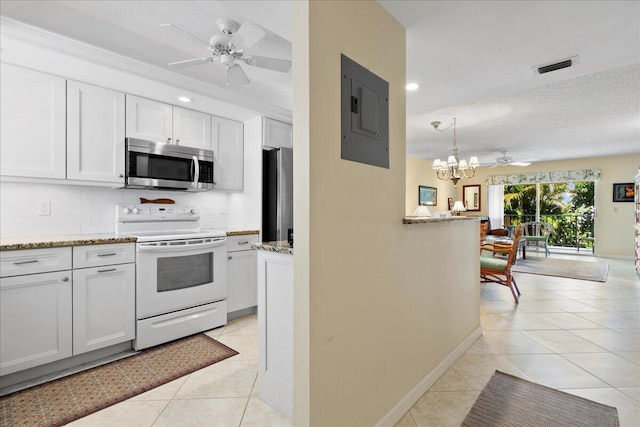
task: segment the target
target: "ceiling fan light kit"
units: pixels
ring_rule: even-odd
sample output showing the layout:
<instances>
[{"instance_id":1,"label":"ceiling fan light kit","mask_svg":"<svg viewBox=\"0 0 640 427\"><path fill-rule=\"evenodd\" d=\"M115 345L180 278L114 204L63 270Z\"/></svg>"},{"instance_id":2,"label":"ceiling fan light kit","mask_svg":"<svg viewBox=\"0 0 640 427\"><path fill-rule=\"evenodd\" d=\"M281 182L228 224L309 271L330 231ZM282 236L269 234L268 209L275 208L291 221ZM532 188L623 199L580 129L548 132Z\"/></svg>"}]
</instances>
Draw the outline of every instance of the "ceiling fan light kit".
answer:
<instances>
[{"instance_id":1,"label":"ceiling fan light kit","mask_svg":"<svg viewBox=\"0 0 640 427\"><path fill-rule=\"evenodd\" d=\"M437 178L441 180L451 180L457 187L457 182L462 179L467 179L473 177L475 174L476 168L480 165L477 156L472 156L467 164L466 160L460 160L458 154L458 149L456 141L456 117L451 125L444 129L438 129L442 122L438 121L430 122L434 129L440 132L444 132L453 126L453 141L452 154L448 156L447 161L442 161L439 159L434 160L433 165L433 169L436 173Z\"/></svg>"},{"instance_id":2,"label":"ceiling fan light kit","mask_svg":"<svg viewBox=\"0 0 640 427\"><path fill-rule=\"evenodd\" d=\"M291 61L282 59L266 57L245 55L245 51L267 35L263 30L248 21L242 24L230 19L217 19L216 24L222 34L213 35L208 42L173 24L160 24L160 28L170 31L177 36L210 51L210 55L202 58L196 58L169 63L169 66L180 67L180 68L210 63L218 62L227 69L227 87L238 86L250 83L249 78L237 62L242 62L251 66L286 73L291 69Z\"/></svg>"}]
</instances>

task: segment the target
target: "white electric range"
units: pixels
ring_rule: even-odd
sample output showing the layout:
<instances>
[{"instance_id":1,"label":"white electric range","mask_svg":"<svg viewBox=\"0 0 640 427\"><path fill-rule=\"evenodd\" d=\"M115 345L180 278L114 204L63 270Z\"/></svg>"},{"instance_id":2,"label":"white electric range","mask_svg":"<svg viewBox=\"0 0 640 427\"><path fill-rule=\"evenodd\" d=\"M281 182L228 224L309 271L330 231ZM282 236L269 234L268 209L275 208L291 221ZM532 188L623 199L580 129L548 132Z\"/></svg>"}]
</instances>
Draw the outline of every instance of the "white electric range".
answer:
<instances>
[{"instance_id":1,"label":"white electric range","mask_svg":"<svg viewBox=\"0 0 640 427\"><path fill-rule=\"evenodd\" d=\"M227 295L226 270L227 261L226 232L215 230L201 230L199 220L201 215L195 206L154 204L116 205L116 233L136 237L136 337L133 348L139 350L224 325L227 313L226 300Z\"/></svg>"}]
</instances>

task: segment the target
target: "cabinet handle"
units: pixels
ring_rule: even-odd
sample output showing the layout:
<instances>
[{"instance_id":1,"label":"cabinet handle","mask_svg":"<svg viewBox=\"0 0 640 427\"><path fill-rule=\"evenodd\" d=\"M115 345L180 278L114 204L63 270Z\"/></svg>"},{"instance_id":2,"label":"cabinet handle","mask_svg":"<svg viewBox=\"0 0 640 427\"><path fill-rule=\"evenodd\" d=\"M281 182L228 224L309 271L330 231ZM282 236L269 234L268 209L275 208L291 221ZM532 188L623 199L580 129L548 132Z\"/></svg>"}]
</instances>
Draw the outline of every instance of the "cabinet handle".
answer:
<instances>
[{"instance_id":1,"label":"cabinet handle","mask_svg":"<svg viewBox=\"0 0 640 427\"><path fill-rule=\"evenodd\" d=\"M61 280L64 282L68 282L69 280L69 278L67 277L63 277Z\"/></svg>"},{"instance_id":2,"label":"cabinet handle","mask_svg":"<svg viewBox=\"0 0 640 427\"><path fill-rule=\"evenodd\" d=\"M118 269L115 268L111 268L107 269L97 270L98 273L103 273L115 271Z\"/></svg>"},{"instance_id":3,"label":"cabinet handle","mask_svg":"<svg viewBox=\"0 0 640 427\"><path fill-rule=\"evenodd\" d=\"M168 137L170 138L167 138L167 143L171 143L172 138Z\"/></svg>"},{"instance_id":4,"label":"cabinet handle","mask_svg":"<svg viewBox=\"0 0 640 427\"><path fill-rule=\"evenodd\" d=\"M20 265L36 263L39 261L37 260L26 260L28 261L24 261L14 262L14 265Z\"/></svg>"},{"instance_id":5,"label":"cabinet handle","mask_svg":"<svg viewBox=\"0 0 640 427\"><path fill-rule=\"evenodd\" d=\"M228 256L228 260L232 260L232 256Z\"/></svg>"},{"instance_id":6,"label":"cabinet handle","mask_svg":"<svg viewBox=\"0 0 640 427\"><path fill-rule=\"evenodd\" d=\"M105 253L103 254L97 254L98 257L105 257L118 255L115 253Z\"/></svg>"},{"instance_id":7,"label":"cabinet handle","mask_svg":"<svg viewBox=\"0 0 640 427\"><path fill-rule=\"evenodd\" d=\"M249 243L248 241L243 241L245 242L238 242L238 245L245 245Z\"/></svg>"},{"instance_id":8,"label":"cabinet handle","mask_svg":"<svg viewBox=\"0 0 640 427\"><path fill-rule=\"evenodd\" d=\"M176 139L176 140L175 144L178 145L179 145L180 139Z\"/></svg>"},{"instance_id":9,"label":"cabinet handle","mask_svg":"<svg viewBox=\"0 0 640 427\"><path fill-rule=\"evenodd\" d=\"M123 178L125 176L123 174L119 174L119 178Z\"/></svg>"}]
</instances>

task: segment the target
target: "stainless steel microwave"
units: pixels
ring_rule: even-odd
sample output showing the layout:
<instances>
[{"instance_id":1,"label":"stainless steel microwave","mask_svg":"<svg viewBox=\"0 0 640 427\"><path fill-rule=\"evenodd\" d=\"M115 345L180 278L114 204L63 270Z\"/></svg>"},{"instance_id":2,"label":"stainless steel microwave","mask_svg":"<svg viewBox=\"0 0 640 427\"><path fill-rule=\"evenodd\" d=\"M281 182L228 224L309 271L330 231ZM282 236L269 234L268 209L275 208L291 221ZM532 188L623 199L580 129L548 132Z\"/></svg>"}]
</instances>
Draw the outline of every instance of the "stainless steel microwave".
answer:
<instances>
[{"instance_id":1,"label":"stainless steel microwave","mask_svg":"<svg viewBox=\"0 0 640 427\"><path fill-rule=\"evenodd\" d=\"M214 188L214 152L210 150L200 149L159 142L155 142L132 138L125 138L125 168L126 172L125 181L125 188L192 191L206 191Z\"/></svg>"}]
</instances>

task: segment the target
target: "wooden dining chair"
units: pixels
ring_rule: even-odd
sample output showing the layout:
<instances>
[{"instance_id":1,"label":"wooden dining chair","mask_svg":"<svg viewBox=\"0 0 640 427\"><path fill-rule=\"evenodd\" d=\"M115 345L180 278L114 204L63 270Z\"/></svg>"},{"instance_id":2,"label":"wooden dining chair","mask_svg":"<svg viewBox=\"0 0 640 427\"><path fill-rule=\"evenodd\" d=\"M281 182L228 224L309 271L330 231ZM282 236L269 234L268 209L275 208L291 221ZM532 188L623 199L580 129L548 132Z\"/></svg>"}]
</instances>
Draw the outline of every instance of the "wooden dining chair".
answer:
<instances>
[{"instance_id":1,"label":"wooden dining chair","mask_svg":"<svg viewBox=\"0 0 640 427\"><path fill-rule=\"evenodd\" d=\"M481 243L484 242L487 235L488 231L489 224L486 222L480 224L480 241Z\"/></svg>"},{"instance_id":2,"label":"wooden dining chair","mask_svg":"<svg viewBox=\"0 0 640 427\"><path fill-rule=\"evenodd\" d=\"M491 256L480 256L480 271L481 283L485 283L489 282L496 283L508 287L511 291L516 304L519 302L518 297L521 295L514 277L512 276L511 269L515 263L518 250L518 244L521 237L523 228L520 224L515 230L512 243L496 242L486 242L481 245L481 251Z\"/></svg>"}]
</instances>

